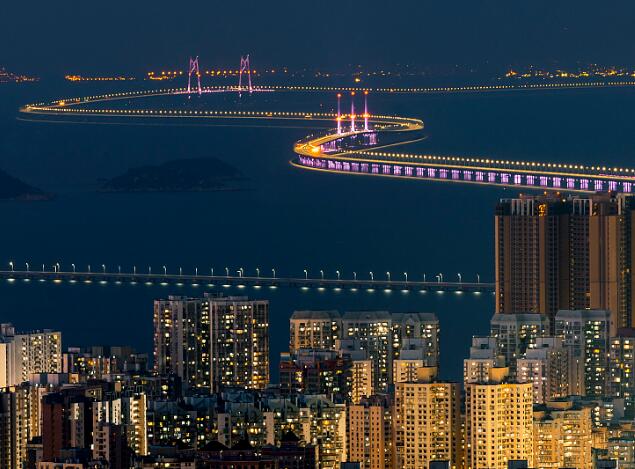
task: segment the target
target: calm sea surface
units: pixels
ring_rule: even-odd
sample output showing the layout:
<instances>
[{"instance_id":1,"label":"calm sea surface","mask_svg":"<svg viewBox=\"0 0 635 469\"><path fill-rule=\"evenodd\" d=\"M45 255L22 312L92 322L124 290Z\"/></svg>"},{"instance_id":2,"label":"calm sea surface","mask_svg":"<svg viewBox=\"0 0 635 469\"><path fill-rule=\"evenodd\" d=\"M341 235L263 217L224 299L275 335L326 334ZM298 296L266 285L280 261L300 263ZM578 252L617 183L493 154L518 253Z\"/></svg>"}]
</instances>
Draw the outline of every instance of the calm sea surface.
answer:
<instances>
[{"instance_id":1,"label":"calm sea surface","mask_svg":"<svg viewBox=\"0 0 635 469\"><path fill-rule=\"evenodd\" d=\"M16 121L18 105L47 98L92 94L95 89L81 85L52 87L44 84L0 87L0 168L58 196L53 201L36 203L1 202L0 263L62 264L92 265L94 269L152 265L158 272L165 264L170 271L216 268L268 273L274 267L279 276L300 275L305 267L316 277L322 268L327 275L367 275L402 277L405 270L412 279L444 273L444 279L456 279L459 271L465 279L493 279L493 209L498 198L515 196L517 192L488 187L314 173L289 166L293 142L309 132L300 128L240 128L220 126L51 124ZM426 121L429 140L407 147L407 151L482 156L522 160L591 163L635 167L635 88L436 96L373 96L371 111L419 117ZM56 328L63 331L64 345L129 344L149 353L152 343L152 299L173 294L199 295L206 289L189 287L72 285L0 283L0 322L12 321L19 329ZM287 349L289 316L294 309L433 311L440 317L442 333L441 374L448 379L459 379L472 334L486 334L494 306L492 294L421 293L227 289L227 293L271 300L271 340L273 377L280 352ZM103 194L95 191L100 182L133 167L181 158L214 156L233 165L249 178L247 190L235 192L140 194ZM170 106L242 106L247 109L278 109L329 110L333 104L331 95L260 95L238 105L229 97L206 97L194 102L170 102Z\"/></svg>"}]
</instances>

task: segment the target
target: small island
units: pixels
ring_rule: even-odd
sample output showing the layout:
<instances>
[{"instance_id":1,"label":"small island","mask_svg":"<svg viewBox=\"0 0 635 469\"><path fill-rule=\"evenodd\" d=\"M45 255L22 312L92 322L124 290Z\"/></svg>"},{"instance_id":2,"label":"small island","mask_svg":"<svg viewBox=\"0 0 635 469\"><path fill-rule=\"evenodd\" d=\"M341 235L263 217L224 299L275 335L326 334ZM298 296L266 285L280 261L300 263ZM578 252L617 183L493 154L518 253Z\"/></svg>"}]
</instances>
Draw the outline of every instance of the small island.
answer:
<instances>
[{"instance_id":1,"label":"small island","mask_svg":"<svg viewBox=\"0 0 635 469\"><path fill-rule=\"evenodd\" d=\"M240 171L226 163L215 158L192 158L169 161L159 165L145 166L133 168L121 175L107 181L101 188L101 192L187 192L233 190L240 190L245 179Z\"/></svg>"},{"instance_id":2,"label":"small island","mask_svg":"<svg viewBox=\"0 0 635 469\"><path fill-rule=\"evenodd\" d=\"M54 196L30 185L0 170L0 200L10 200L33 201L49 200Z\"/></svg>"}]
</instances>

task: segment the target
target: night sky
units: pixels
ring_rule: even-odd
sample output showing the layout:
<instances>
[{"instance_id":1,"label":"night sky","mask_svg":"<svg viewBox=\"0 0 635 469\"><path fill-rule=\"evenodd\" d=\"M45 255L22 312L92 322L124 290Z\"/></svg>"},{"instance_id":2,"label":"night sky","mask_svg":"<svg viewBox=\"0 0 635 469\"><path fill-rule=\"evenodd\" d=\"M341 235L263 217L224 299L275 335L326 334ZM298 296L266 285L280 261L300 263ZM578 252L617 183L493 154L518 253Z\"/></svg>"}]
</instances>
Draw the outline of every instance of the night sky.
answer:
<instances>
[{"instance_id":1,"label":"night sky","mask_svg":"<svg viewBox=\"0 0 635 469\"><path fill-rule=\"evenodd\" d=\"M326 67L340 69L357 62L369 67L390 66L396 63L408 63L420 66L461 64L481 68L503 69L511 64L581 63L598 62L604 64L629 65L635 63L635 42L632 38L635 15L635 3L631 0L601 1L487 1L477 0L431 1L423 0L393 1L369 0L362 2L324 0L316 1L239 1L87 0L4 0L0 9L0 64L20 72L38 74L121 72L138 73L162 67L182 67L183 57L198 54L208 66L234 66L240 54L251 53L255 66Z\"/></svg>"}]
</instances>

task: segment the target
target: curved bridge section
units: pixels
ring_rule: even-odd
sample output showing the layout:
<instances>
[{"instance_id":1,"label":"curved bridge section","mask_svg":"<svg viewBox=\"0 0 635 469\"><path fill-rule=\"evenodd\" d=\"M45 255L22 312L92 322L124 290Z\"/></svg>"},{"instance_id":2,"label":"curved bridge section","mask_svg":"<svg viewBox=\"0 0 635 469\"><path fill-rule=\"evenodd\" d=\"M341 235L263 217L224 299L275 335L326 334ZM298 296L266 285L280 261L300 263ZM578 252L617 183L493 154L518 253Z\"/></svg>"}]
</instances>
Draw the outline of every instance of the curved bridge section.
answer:
<instances>
[{"instance_id":1,"label":"curved bridge section","mask_svg":"<svg viewBox=\"0 0 635 469\"><path fill-rule=\"evenodd\" d=\"M583 192L614 191L635 193L635 169L575 164L549 163L501 160L479 157L448 156L380 151L393 146L402 145L423 139L424 122L413 118L364 114L360 116L318 112L198 110L109 107L108 102L138 100L146 97L188 94L187 88L167 88L158 90L126 92L56 100L51 102L26 105L20 109L21 113L34 115L180 119L212 119L268 121L273 125L291 120L304 121L310 126L317 122L326 123L329 129L316 136L297 141L294 147L296 157L291 163L298 167L325 172L398 178L500 186L544 190L561 190ZM260 87L252 90L272 92L345 91L349 88L285 87ZM349 127L342 127L342 122L352 117L365 118L365 125L357 129L353 124ZM234 87L207 87L202 89L202 93L222 93L239 91ZM390 88L387 92L400 92ZM333 128L336 121L337 129Z\"/></svg>"}]
</instances>

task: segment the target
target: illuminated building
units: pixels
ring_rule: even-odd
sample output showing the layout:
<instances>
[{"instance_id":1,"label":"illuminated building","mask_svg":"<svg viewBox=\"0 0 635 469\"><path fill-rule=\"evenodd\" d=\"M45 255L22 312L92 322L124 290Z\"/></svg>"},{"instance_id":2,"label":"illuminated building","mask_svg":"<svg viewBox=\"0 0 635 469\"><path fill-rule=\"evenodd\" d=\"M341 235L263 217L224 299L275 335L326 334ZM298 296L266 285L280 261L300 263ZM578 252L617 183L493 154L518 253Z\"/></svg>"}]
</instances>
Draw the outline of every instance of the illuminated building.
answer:
<instances>
[{"instance_id":1,"label":"illuminated building","mask_svg":"<svg viewBox=\"0 0 635 469\"><path fill-rule=\"evenodd\" d=\"M560 400L556 401L550 401L543 405L535 407L534 412L533 435L533 467L557 469L567 467L582 469L592 469L593 465L592 454L592 427L591 410L587 407L581 407L568 400Z\"/></svg>"},{"instance_id":2,"label":"illuminated building","mask_svg":"<svg viewBox=\"0 0 635 469\"><path fill-rule=\"evenodd\" d=\"M608 365L610 320L611 316L608 311L600 310L587 310L567 311L563 310L557 313L555 327L556 335L564 337L564 344L571 349L572 359L582 363L583 375L581 381L583 385L581 391L588 396L606 396Z\"/></svg>"},{"instance_id":3,"label":"illuminated building","mask_svg":"<svg viewBox=\"0 0 635 469\"><path fill-rule=\"evenodd\" d=\"M353 378L352 373L353 364L350 354L342 354L329 350L321 350L301 349L293 356L287 353L282 353L279 366L279 374L281 391L286 394L294 392L308 394L323 394L336 401L350 400L352 395ZM364 389L361 379L364 375L358 375L357 382L360 390Z\"/></svg>"},{"instance_id":4,"label":"illuminated building","mask_svg":"<svg viewBox=\"0 0 635 469\"><path fill-rule=\"evenodd\" d=\"M0 324L0 388L17 385L29 380L31 374L42 373L62 373L62 341L60 332L49 330L45 330L26 333L16 333L14 327L10 324Z\"/></svg>"},{"instance_id":5,"label":"illuminated building","mask_svg":"<svg viewBox=\"0 0 635 469\"><path fill-rule=\"evenodd\" d=\"M123 469L129 466L130 454L125 433L121 425L100 422L95 425L93 432L93 443L92 454L93 460L99 460L106 461L109 469Z\"/></svg>"},{"instance_id":6,"label":"illuminated building","mask_svg":"<svg viewBox=\"0 0 635 469\"><path fill-rule=\"evenodd\" d=\"M16 468L23 467L27 460L27 442L36 435L31 426L31 415L33 410L29 393L29 385L8 388L0 392L0 468Z\"/></svg>"},{"instance_id":7,"label":"illuminated building","mask_svg":"<svg viewBox=\"0 0 635 469\"><path fill-rule=\"evenodd\" d=\"M504 358L499 356L496 338L488 336L483 337L475 336L472 339L472 344L470 348L470 354L469 358L464 360L464 383L481 382L481 383L489 381L489 369L496 368L504 366Z\"/></svg>"},{"instance_id":8,"label":"illuminated building","mask_svg":"<svg viewBox=\"0 0 635 469\"><path fill-rule=\"evenodd\" d=\"M166 300L155 300L154 305L154 363L155 371L160 375L174 374L180 377L186 390L210 390L211 386L210 335L210 317L208 297L200 298L193 298L178 296L171 296Z\"/></svg>"},{"instance_id":9,"label":"illuminated building","mask_svg":"<svg viewBox=\"0 0 635 469\"><path fill-rule=\"evenodd\" d=\"M632 309L635 291L633 287L631 250L634 240L630 233L633 218L632 197L611 193L564 197L557 193L537 196L521 195L518 199L502 199L496 209L495 233L496 273L496 313L539 313L548 315L553 333L555 313L559 310L603 309L612 311L613 334L617 327L629 327L633 325Z\"/></svg>"},{"instance_id":10,"label":"illuminated building","mask_svg":"<svg viewBox=\"0 0 635 469\"><path fill-rule=\"evenodd\" d=\"M206 392L214 392L225 386L243 386L247 388L264 388L269 382L268 302L249 300L245 297L226 297L207 295L203 298L171 297L167 300L156 300L154 307L154 339L155 371L163 375L173 373L181 378L185 389Z\"/></svg>"},{"instance_id":11,"label":"illuminated building","mask_svg":"<svg viewBox=\"0 0 635 469\"><path fill-rule=\"evenodd\" d=\"M338 469L341 462L345 461L347 452L346 443L346 407L342 404L335 404L323 396L315 395L305 395L300 410L300 417L306 429L303 436L303 440L317 446L318 458L317 469Z\"/></svg>"},{"instance_id":12,"label":"illuminated building","mask_svg":"<svg viewBox=\"0 0 635 469\"><path fill-rule=\"evenodd\" d=\"M65 373L78 373L81 379L107 379L108 375L131 372L142 372L146 370L148 358L147 354L141 353L137 353L132 347L110 346L94 346L85 348L73 347L68 347L67 352L62 354L62 368Z\"/></svg>"},{"instance_id":13,"label":"illuminated building","mask_svg":"<svg viewBox=\"0 0 635 469\"><path fill-rule=\"evenodd\" d=\"M496 339L497 351L497 355L504 357L505 362L505 366L509 367L511 376L515 376L517 359L521 357L531 345L535 344L537 338L545 334L549 329L549 320L545 315L530 313L511 313L509 314L495 314L490 321L490 335Z\"/></svg>"},{"instance_id":14,"label":"illuminated building","mask_svg":"<svg viewBox=\"0 0 635 469\"><path fill-rule=\"evenodd\" d=\"M628 329L619 329L617 335L610 339L609 352L609 376L608 391L609 395L624 398L625 402L625 417L632 419L635 415L635 329L630 328Z\"/></svg>"},{"instance_id":15,"label":"illuminated building","mask_svg":"<svg viewBox=\"0 0 635 469\"><path fill-rule=\"evenodd\" d=\"M439 338L440 330L438 318L433 313L424 313L416 312L414 313L392 313L391 317L392 323L393 345L393 360L400 359L420 359L424 361L425 365L431 367L439 365Z\"/></svg>"},{"instance_id":16,"label":"illuminated building","mask_svg":"<svg viewBox=\"0 0 635 469\"><path fill-rule=\"evenodd\" d=\"M392 465L392 441L391 408L388 397L384 395L380 396L376 395L371 397L362 399L358 404L351 404L347 406L347 447L348 455L347 460L353 462L360 462L363 469L390 469Z\"/></svg>"},{"instance_id":17,"label":"illuminated building","mask_svg":"<svg viewBox=\"0 0 635 469\"><path fill-rule=\"evenodd\" d=\"M278 467L282 469L316 469L316 446L302 442L295 433L290 431L282 435L281 441L279 446L269 445L263 447L261 451L263 457L272 459L277 461Z\"/></svg>"},{"instance_id":18,"label":"illuminated building","mask_svg":"<svg viewBox=\"0 0 635 469\"><path fill-rule=\"evenodd\" d=\"M467 467L471 469L506 469L508 460L523 460L532 461L533 446L533 400L531 383L522 384L506 381L509 370L505 368L491 368L488 383L469 383L465 384L466 426L466 455Z\"/></svg>"},{"instance_id":19,"label":"illuminated building","mask_svg":"<svg viewBox=\"0 0 635 469\"><path fill-rule=\"evenodd\" d=\"M449 460L453 468L463 467L463 453L461 439L460 387L458 383L439 382L435 380L436 374L436 367L419 368L418 381L396 383L393 410L393 443L394 461L393 466L405 469L416 469L429 467L430 462L437 460Z\"/></svg>"},{"instance_id":20,"label":"illuminated building","mask_svg":"<svg viewBox=\"0 0 635 469\"><path fill-rule=\"evenodd\" d=\"M332 350L335 348L335 342L340 337L341 321L340 314L336 311L295 311L290 318L290 345L289 350L291 354L295 353L301 349Z\"/></svg>"},{"instance_id":21,"label":"illuminated building","mask_svg":"<svg viewBox=\"0 0 635 469\"><path fill-rule=\"evenodd\" d=\"M422 367L426 366L424 360L418 359L399 359L393 361L393 383L408 382L416 381L417 377L417 370Z\"/></svg>"},{"instance_id":22,"label":"illuminated building","mask_svg":"<svg viewBox=\"0 0 635 469\"><path fill-rule=\"evenodd\" d=\"M249 300L245 297L229 297L227 298L210 298L211 332L210 336L211 346L211 364L212 390L217 391L223 386L240 386L252 389L263 389L269 384L269 305L268 301L261 301Z\"/></svg>"},{"instance_id":23,"label":"illuminated building","mask_svg":"<svg viewBox=\"0 0 635 469\"><path fill-rule=\"evenodd\" d=\"M147 402L146 395L142 393L130 393L122 396L110 397L106 400L94 400L90 405L91 428L98 430L100 426L107 425L99 431L107 432L114 431L112 427L108 429L108 425L116 425L120 426L126 439L127 446L136 454L142 456L148 454L148 429L153 427L147 423ZM106 433L100 436L106 436Z\"/></svg>"},{"instance_id":24,"label":"illuminated building","mask_svg":"<svg viewBox=\"0 0 635 469\"><path fill-rule=\"evenodd\" d=\"M533 387L534 403L543 403L554 398L576 394L575 386L570 386L570 378L572 374L570 369L573 361L570 348L564 346L562 337L543 337L536 339L535 344L528 349L523 357L517 360L517 381L523 383L531 383Z\"/></svg>"},{"instance_id":25,"label":"illuminated building","mask_svg":"<svg viewBox=\"0 0 635 469\"><path fill-rule=\"evenodd\" d=\"M340 353L362 352L363 355L355 354L354 359L361 359L370 360L373 364L373 394L385 392L393 377L393 360L402 358L412 360L423 360L427 366L436 366L438 362L439 344L439 324L435 314L425 313L391 313L384 311L366 311L364 312L346 312L342 317L341 337L338 343Z\"/></svg>"},{"instance_id":26,"label":"illuminated building","mask_svg":"<svg viewBox=\"0 0 635 469\"><path fill-rule=\"evenodd\" d=\"M364 358L373 362L373 394L386 391L392 375L392 357L393 351L392 342L391 317L390 313L383 311L372 311L368 312L346 312L342 319L342 338L339 342L340 353L363 352L363 356L355 356L356 359Z\"/></svg>"},{"instance_id":27,"label":"illuminated building","mask_svg":"<svg viewBox=\"0 0 635 469\"><path fill-rule=\"evenodd\" d=\"M371 360L353 360L351 370L351 402L357 404L361 402L362 398L371 396L373 393L373 368Z\"/></svg>"},{"instance_id":28,"label":"illuminated building","mask_svg":"<svg viewBox=\"0 0 635 469\"><path fill-rule=\"evenodd\" d=\"M618 437L609 438L607 448L607 452L608 458L617 461L617 468L635 469L635 432L631 431L632 432L624 432Z\"/></svg>"}]
</instances>

